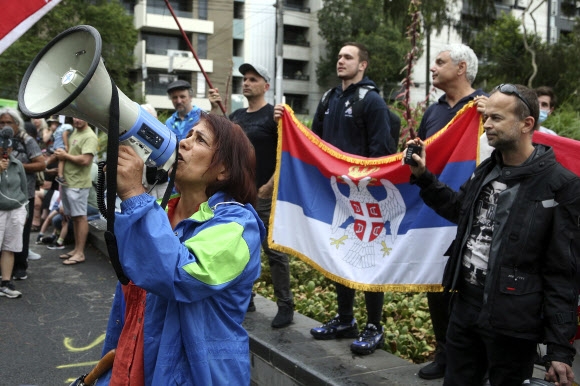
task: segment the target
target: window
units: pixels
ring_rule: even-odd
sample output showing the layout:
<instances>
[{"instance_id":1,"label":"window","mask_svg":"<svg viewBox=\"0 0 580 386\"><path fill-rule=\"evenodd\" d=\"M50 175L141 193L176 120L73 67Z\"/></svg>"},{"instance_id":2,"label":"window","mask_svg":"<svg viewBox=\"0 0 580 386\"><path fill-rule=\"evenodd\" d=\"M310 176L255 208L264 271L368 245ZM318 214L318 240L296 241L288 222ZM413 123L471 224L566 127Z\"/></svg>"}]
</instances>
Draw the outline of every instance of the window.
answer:
<instances>
[{"instance_id":1,"label":"window","mask_svg":"<svg viewBox=\"0 0 580 386\"><path fill-rule=\"evenodd\" d=\"M207 20L208 18L208 1L206 0L199 0L198 13L198 18L202 20Z\"/></svg>"},{"instance_id":2,"label":"window","mask_svg":"<svg viewBox=\"0 0 580 386\"><path fill-rule=\"evenodd\" d=\"M147 78L145 82L145 93L149 95L167 95L167 86L174 81L178 80L178 75L172 74L163 73L150 69L149 68Z\"/></svg>"},{"instance_id":3,"label":"window","mask_svg":"<svg viewBox=\"0 0 580 386\"><path fill-rule=\"evenodd\" d=\"M197 56L201 59L206 59L207 57L207 34L204 34L201 33L197 34Z\"/></svg>"},{"instance_id":4,"label":"window","mask_svg":"<svg viewBox=\"0 0 580 386\"><path fill-rule=\"evenodd\" d=\"M181 36L166 35L141 32L141 39L146 41L146 54L167 55L168 50L176 50L189 51L188 47Z\"/></svg>"},{"instance_id":5,"label":"window","mask_svg":"<svg viewBox=\"0 0 580 386\"><path fill-rule=\"evenodd\" d=\"M182 0L170 0L169 2L172 8L176 15L181 17L192 18L192 1ZM171 15L171 14L164 0L147 0L147 13L166 15Z\"/></svg>"}]
</instances>

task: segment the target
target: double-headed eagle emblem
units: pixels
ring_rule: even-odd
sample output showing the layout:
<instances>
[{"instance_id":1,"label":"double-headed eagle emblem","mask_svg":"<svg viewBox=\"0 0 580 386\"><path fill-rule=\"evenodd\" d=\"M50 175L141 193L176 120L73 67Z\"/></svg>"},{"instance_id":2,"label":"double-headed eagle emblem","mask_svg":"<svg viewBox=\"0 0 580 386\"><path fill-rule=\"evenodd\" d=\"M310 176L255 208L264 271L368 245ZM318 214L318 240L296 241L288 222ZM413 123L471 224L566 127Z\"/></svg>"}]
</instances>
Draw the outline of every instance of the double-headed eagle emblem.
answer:
<instances>
[{"instance_id":1,"label":"double-headed eagle emblem","mask_svg":"<svg viewBox=\"0 0 580 386\"><path fill-rule=\"evenodd\" d=\"M359 181L358 185L347 176L343 174L342 179L349 187L349 195L345 196L338 188L336 177L332 176L330 182L336 198L331 231L334 235L346 221L353 217L354 221L346 226L343 236L337 239L331 239L331 243L337 246L337 250L348 239L350 243L350 249L343 255L343 260L357 268L368 268L376 265L376 245L380 244L384 255L388 254L390 250L385 242L387 232L386 225L388 221L392 244L396 240L398 230L406 211L406 206L399 190L389 181L385 179L379 179L387 194L385 199L378 201L372 196L367 187L373 178L367 176Z\"/></svg>"}]
</instances>

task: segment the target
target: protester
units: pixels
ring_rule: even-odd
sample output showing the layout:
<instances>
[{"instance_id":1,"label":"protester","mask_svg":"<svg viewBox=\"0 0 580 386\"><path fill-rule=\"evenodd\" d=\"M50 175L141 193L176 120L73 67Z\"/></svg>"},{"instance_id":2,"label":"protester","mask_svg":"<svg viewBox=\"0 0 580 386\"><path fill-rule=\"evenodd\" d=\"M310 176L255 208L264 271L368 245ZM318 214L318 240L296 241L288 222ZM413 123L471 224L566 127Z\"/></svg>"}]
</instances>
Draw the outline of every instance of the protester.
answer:
<instances>
[{"instance_id":1,"label":"protester","mask_svg":"<svg viewBox=\"0 0 580 386\"><path fill-rule=\"evenodd\" d=\"M73 127L69 124L66 123L59 125L57 129L53 132L53 145L52 150L54 153L58 149L63 149L67 151L69 150L69 136L73 131ZM55 180L57 183L66 185L67 183L64 177L64 170L65 160L58 160L57 173Z\"/></svg>"},{"instance_id":2,"label":"protester","mask_svg":"<svg viewBox=\"0 0 580 386\"><path fill-rule=\"evenodd\" d=\"M542 86L535 89L538 99L539 106L540 108L538 121L539 121L540 126L554 110L556 101L556 97L551 87ZM480 151L479 150L480 160L484 160L490 156L494 149L488 143L487 137L484 132L481 136L479 141ZM558 135L557 133L541 125L537 131L548 134L554 135Z\"/></svg>"},{"instance_id":3,"label":"protester","mask_svg":"<svg viewBox=\"0 0 580 386\"><path fill-rule=\"evenodd\" d=\"M538 99L540 108L539 117L539 121L540 125L539 131L550 134L557 135L557 133L547 128L542 125L545 120L553 113L556 103L556 97L554 92L552 88L547 86L541 86L535 89Z\"/></svg>"},{"instance_id":4,"label":"protester","mask_svg":"<svg viewBox=\"0 0 580 386\"><path fill-rule=\"evenodd\" d=\"M266 101L265 96L270 87L270 74L263 66L247 64L240 65L239 70L243 77L243 94L247 98L249 107L236 110L229 117L233 122L240 125L254 146L257 166L256 175L256 185L258 189L258 199L256 209L268 232L274 182L273 178L276 165L277 141L277 125L273 118L274 107ZM287 255L269 248L266 238L262 244L264 252L268 258L274 291L277 301L278 311L271 324L275 328L287 327L293 320L294 301L290 286L290 272L289 259ZM221 114L219 107L221 100L218 89L209 89L209 98L213 114ZM255 311L255 306L251 300L249 311Z\"/></svg>"},{"instance_id":5,"label":"protester","mask_svg":"<svg viewBox=\"0 0 580 386\"><path fill-rule=\"evenodd\" d=\"M121 146L119 151L117 191L122 201L122 212L116 216L115 230L122 269L131 282L124 286L118 285L108 326L103 354L116 347L116 355L112 371L100 378L97 384L151 385L186 384L213 385L250 385L250 366L249 337L242 324L250 300L253 284L260 274L261 242L265 236L265 228L252 206L256 199L254 149L241 128L221 116L202 114L201 120L180 143L175 181L181 192L169 200L167 212L157 204L154 198L146 194L141 183L143 162L130 147Z\"/></svg>"},{"instance_id":6,"label":"protester","mask_svg":"<svg viewBox=\"0 0 580 386\"><path fill-rule=\"evenodd\" d=\"M488 141L495 149L491 156L477 167L471 179L464 183L457 192L439 181L426 167L426 156L423 140L416 140L423 148L421 156L412 155L418 166L411 166L411 183L416 184L425 203L446 219L457 224L457 235L452 245L443 280L445 291L455 291L447 334L447 362L444 385L480 386L487 370L491 385L519 385L531 376L537 343L543 341L549 346L545 360L550 364L546 379L570 386L574 378L571 367L575 351L571 344L577 330L577 258L580 254L580 179L557 162L552 147L532 143L533 132L538 128L538 100L534 91L521 85L502 84L494 89L486 103L483 120Z\"/></svg>"},{"instance_id":7,"label":"protester","mask_svg":"<svg viewBox=\"0 0 580 386\"><path fill-rule=\"evenodd\" d=\"M23 246L21 251L14 254L13 280L23 280L27 279L28 260L36 260L42 257L29 249L29 241L33 216L35 191L36 187L36 172L43 171L46 167L44 158L40 148L36 140L26 133L22 117L18 111L10 107L0 108L0 121L3 127L7 126L11 127L14 133L12 155L21 162L25 170L27 178L28 196L29 201L27 211L30 215L27 216L23 229L22 242Z\"/></svg>"},{"instance_id":8,"label":"protester","mask_svg":"<svg viewBox=\"0 0 580 386\"><path fill-rule=\"evenodd\" d=\"M74 248L71 252L60 255L64 265L75 265L85 261L84 250L88 234L87 205L89 192L92 185L91 174L93 159L97 152L98 139L96 135L86 121L73 117L74 132L69 137L70 148L67 150L60 148L55 150L55 156L60 160L66 161L64 168L64 177L67 183L66 185L61 185L61 198L65 215L70 216L73 222L75 243Z\"/></svg>"},{"instance_id":9,"label":"protester","mask_svg":"<svg viewBox=\"0 0 580 386\"><path fill-rule=\"evenodd\" d=\"M27 214L28 192L27 179L23 165L12 155L13 143L13 132L9 128L7 134L3 128L0 134L0 246L1 250L0 261L1 278L0 287L0 297L17 298L23 294L15 288L11 280L14 263L14 253L22 250L22 237ZM0 116L0 127L5 127L12 124L10 115L5 114Z\"/></svg>"},{"instance_id":10,"label":"protester","mask_svg":"<svg viewBox=\"0 0 580 386\"><path fill-rule=\"evenodd\" d=\"M192 104L193 90L190 83L184 80L178 80L168 85L167 92L169 97L176 111L166 120L166 125L176 136L179 141L185 138L193 126L197 123L200 118L201 110L200 108Z\"/></svg>"},{"instance_id":11,"label":"protester","mask_svg":"<svg viewBox=\"0 0 580 386\"><path fill-rule=\"evenodd\" d=\"M471 48L463 44L446 45L438 52L434 63L431 67L433 86L445 92L437 102L429 106L423 116L418 131L418 138L425 140L445 127L465 105L472 101L485 101L487 94L480 89L474 89L472 85L476 77L478 69L478 61L477 57ZM449 318L448 314L450 297L447 292L428 292L427 297L436 343L436 349L433 362L421 368L417 375L424 379L434 379L441 378L445 375L446 357L445 342Z\"/></svg>"},{"instance_id":12,"label":"protester","mask_svg":"<svg viewBox=\"0 0 580 386\"><path fill-rule=\"evenodd\" d=\"M364 75L369 63L369 52L361 43L345 43L339 53L337 63L337 75L342 83L330 91L327 102L319 104L312 127L313 132L329 143L347 153L372 157L379 157L391 154L392 149L397 149L391 134L388 107L378 93L375 83ZM360 354L369 354L382 347L384 340L384 330L381 324L384 293L365 291L365 298L368 320L360 334L353 310L354 304L355 290L339 283L335 282L338 307L338 313L333 319L319 327L311 329L311 334L316 339L357 338L350 347L353 352ZM359 129L347 110L355 109L349 101L359 96L359 90L366 87L370 90L357 103L362 103L362 116L364 127ZM276 105L274 115L276 120L280 119L284 110L283 105Z\"/></svg>"}]
</instances>

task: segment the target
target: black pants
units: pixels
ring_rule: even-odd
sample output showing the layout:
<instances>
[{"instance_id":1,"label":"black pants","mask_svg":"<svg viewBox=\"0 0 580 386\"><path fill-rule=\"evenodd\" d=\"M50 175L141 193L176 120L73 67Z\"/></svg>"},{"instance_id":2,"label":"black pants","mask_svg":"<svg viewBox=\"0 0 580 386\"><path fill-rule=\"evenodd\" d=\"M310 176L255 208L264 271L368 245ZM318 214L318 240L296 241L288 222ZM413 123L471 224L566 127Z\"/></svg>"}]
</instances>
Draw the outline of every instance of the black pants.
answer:
<instances>
[{"instance_id":1,"label":"black pants","mask_svg":"<svg viewBox=\"0 0 580 386\"><path fill-rule=\"evenodd\" d=\"M382 315L382 309L384 301L384 292L365 292L365 300L368 317L368 323L371 323L377 326L381 325ZM338 314L341 316L353 316L354 314L353 310L354 306L355 290L335 282L335 286L337 295L338 309Z\"/></svg>"},{"instance_id":2,"label":"black pants","mask_svg":"<svg viewBox=\"0 0 580 386\"><path fill-rule=\"evenodd\" d=\"M278 306L285 304L293 308L294 306L293 299L293 295L291 291L290 274L289 258L287 254L275 250L269 249L267 237L262 243L264 252L268 258L274 290L274 294L276 297ZM258 198L256 207L256 211L263 222L265 226L267 235L269 232L269 219L271 211L272 199L264 199Z\"/></svg>"},{"instance_id":3,"label":"black pants","mask_svg":"<svg viewBox=\"0 0 580 386\"><path fill-rule=\"evenodd\" d=\"M449 320L449 315L451 296L451 292L429 292L427 295L428 304L436 342L436 348L434 360L437 363L442 366L446 366L447 361L446 354L446 337Z\"/></svg>"},{"instance_id":4,"label":"black pants","mask_svg":"<svg viewBox=\"0 0 580 386\"><path fill-rule=\"evenodd\" d=\"M444 386L481 386L486 372L489 371L489 381L492 386L521 386L522 382L531 376L530 371L533 367L533 363L536 351L536 345L534 341L510 337L479 327L476 322L480 312L480 308L472 304L460 295L454 297L446 341L447 355L447 362Z\"/></svg>"},{"instance_id":5,"label":"black pants","mask_svg":"<svg viewBox=\"0 0 580 386\"><path fill-rule=\"evenodd\" d=\"M34 203L34 197L29 199L28 208L28 216L25 223L23 233L23 247L22 251L14 254L15 258L13 272L17 270L26 271L28 267L28 263L27 261L29 249L29 241L31 228L33 219Z\"/></svg>"}]
</instances>

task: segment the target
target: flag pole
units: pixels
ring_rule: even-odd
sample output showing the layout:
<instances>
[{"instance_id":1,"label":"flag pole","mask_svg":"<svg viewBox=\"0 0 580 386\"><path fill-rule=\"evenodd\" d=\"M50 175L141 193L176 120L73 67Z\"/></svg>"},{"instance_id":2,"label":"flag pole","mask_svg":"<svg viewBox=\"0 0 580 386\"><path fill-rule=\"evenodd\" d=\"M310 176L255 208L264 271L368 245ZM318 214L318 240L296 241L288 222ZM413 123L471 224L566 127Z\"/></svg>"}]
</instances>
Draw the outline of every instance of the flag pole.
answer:
<instances>
[{"instance_id":1,"label":"flag pole","mask_svg":"<svg viewBox=\"0 0 580 386\"><path fill-rule=\"evenodd\" d=\"M169 2L169 0L164 0L177 25L185 41L193 55L207 83L210 88L214 88L207 74L203 68L199 59L190 41L182 27L172 7ZM224 116L226 116L226 111L221 101L217 101L218 104Z\"/></svg>"}]
</instances>

